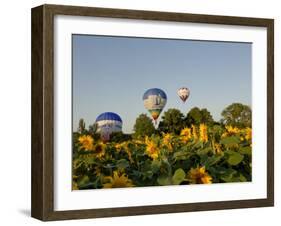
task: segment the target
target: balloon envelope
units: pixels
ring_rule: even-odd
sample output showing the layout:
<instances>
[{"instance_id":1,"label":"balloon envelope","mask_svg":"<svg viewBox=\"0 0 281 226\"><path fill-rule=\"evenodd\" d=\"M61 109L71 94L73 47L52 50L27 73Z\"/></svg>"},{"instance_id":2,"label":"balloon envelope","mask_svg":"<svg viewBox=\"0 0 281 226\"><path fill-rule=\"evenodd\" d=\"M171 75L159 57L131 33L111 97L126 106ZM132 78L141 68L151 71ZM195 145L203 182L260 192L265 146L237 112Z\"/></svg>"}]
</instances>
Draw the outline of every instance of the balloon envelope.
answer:
<instances>
[{"instance_id":1,"label":"balloon envelope","mask_svg":"<svg viewBox=\"0 0 281 226\"><path fill-rule=\"evenodd\" d=\"M162 90L158 88L151 88L153 89L149 89L144 93L143 98L145 108L148 110L155 122L158 118L166 104L167 100L167 96L165 92Z\"/></svg>"},{"instance_id":2,"label":"balloon envelope","mask_svg":"<svg viewBox=\"0 0 281 226\"><path fill-rule=\"evenodd\" d=\"M190 94L190 92L188 88L184 87L183 87L179 89L178 89L177 93L179 97L180 97L183 102L185 102L188 98Z\"/></svg>"},{"instance_id":3,"label":"balloon envelope","mask_svg":"<svg viewBox=\"0 0 281 226\"><path fill-rule=\"evenodd\" d=\"M101 114L96 118L97 129L97 133L100 133L103 140L109 140L110 134L114 132L121 132L122 130L122 121L121 117L117 114L112 112L105 112Z\"/></svg>"}]
</instances>

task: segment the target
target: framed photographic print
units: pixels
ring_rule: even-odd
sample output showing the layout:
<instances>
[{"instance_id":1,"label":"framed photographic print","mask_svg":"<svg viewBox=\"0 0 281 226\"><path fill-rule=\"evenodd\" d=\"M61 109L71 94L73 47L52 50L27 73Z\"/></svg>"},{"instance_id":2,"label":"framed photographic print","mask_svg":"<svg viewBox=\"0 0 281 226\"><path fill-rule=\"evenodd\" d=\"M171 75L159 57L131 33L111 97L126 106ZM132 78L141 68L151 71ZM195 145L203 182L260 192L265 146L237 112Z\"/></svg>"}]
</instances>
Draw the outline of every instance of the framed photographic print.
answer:
<instances>
[{"instance_id":1,"label":"framed photographic print","mask_svg":"<svg viewBox=\"0 0 281 226\"><path fill-rule=\"evenodd\" d=\"M116 9L50 5L43 5L32 9L32 216L45 221L54 220L107 217L133 215L273 206L274 202L274 42L274 23L273 19L250 18Z\"/></svg>"}]
</instances>

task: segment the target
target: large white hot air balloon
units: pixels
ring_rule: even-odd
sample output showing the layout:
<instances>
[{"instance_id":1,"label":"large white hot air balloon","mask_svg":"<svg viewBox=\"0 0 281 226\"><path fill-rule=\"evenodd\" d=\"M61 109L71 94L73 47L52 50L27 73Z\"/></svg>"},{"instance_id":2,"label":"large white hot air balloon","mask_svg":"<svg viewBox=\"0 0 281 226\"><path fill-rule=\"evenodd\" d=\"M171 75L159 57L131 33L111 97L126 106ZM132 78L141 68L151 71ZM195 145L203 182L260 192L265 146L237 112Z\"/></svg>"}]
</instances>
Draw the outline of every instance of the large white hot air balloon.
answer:
<instances>
[{"instance_id":1,"label":"large white hot air balloon","mask_svg":"<svg viewBox=\"0 0 281 226\"><path fill-rule=\"evenodd\" d=\"M155 125L156 125L157 121L158 118L166 104L167 100L167 96L165 92L162 90L158 88L153 88L149 89L144 93L143 98L145 108L148 110L152 117L154 121Z\"/></svg>"},{"instance_id":2,"label":"large white hot air balloon","mask_svg":"<svg viewBox=\"0 0 281 226\"><path fill-rule=\"evenodd\" d=\"M188 98L190 94L190 90L188 88L184 87L180 88L179 88L177 92L178 95L183 102L185 102Z\"/></svg>"}]
</instances>

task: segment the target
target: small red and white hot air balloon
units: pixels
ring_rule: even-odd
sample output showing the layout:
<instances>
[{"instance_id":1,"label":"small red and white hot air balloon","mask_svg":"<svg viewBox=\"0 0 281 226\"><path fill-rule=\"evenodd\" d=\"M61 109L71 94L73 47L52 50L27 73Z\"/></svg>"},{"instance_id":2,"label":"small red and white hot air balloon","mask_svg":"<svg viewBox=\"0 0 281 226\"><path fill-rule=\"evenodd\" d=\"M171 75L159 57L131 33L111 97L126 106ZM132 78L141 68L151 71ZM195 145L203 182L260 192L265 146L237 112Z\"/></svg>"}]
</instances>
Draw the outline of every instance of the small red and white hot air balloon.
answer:
<instances>
[{"instance_id":1,"label":"small red and white hot air balloon","mask_svg":"<svg viewBox=\"0 0 281 226\"><path fill-rule=\"evenodd\" d=\"M188 88L184 87L180 88L179 88L177 92L177 93L181 100L185 103L185 102L188 98L190 94L190 90Z\"/></svg>"}]
</instances>

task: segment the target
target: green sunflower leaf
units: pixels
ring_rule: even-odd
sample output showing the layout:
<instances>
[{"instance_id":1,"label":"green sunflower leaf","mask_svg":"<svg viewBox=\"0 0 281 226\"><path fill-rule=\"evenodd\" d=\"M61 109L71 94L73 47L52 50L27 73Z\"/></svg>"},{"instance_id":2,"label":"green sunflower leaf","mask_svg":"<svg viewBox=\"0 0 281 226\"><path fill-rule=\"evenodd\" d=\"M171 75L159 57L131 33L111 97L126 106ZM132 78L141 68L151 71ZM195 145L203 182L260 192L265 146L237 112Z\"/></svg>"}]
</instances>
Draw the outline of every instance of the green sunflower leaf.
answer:
<instances>
[{"instance_id":1,"label":"green sunflower leaf","mask_svg":"<svg viewBox=\"0 0 281 226\"><path fill-rule=\"evenodd\" d=\"M172 178L172 181L174 185L178 185L182 183L184 180L186 175L183 169L181 168L180 168L176 170Z\"/></svg>"},{"instance_id":2,"label":"green sunflower leaf","mask_svg":"<svg viewBox=\"0 0 281 226\"><path fill-rule=\"evenodd\" d=\"M226 145L232 145L239 144L240 140L240 138L236 136L229 136L231 137L226 137L221 139L220 143Z\"/></svg>"},{"instance_id":3,"label":"green sunflower leaf","mask_svg":"<svg viewBox=\"0 0 281 226\"><path fill-rule=\"evenodd\" d=\"M171 178L167 175L162 175L158 177L157 180L158 184L161 185L171 185L172 183L172 182Z\"/></svg>"},{"instance_id":4,"label":"green sunflower leaf","mask_svg":"<svg viewBox=\"0 0 281 226\"><path fill-rule=\"evenodd\" d=\"M117 161L116 164L117 168L120 169L124 169L128 167L129 167L129 162L125 159L121 159Z\"/></svg>"},{"instance_id":5,"label":"green sunflower leaf","mask_svg":"<svg viewBox=\"0 0 281 226\"><path fill-rule=\"evenodd\" d=\"M245 147L241 147L239 150L239 151L241 154L250 155L252 154L252 148L249 146Z\"/></svg>"},{"instance_id":6,"label":"green sunflower leaf","mask_svg":"<svg viewBox=\"0 0 281 226\"><path fill-rule=\"evenodd\" d=\"M206 155L210 152L212 152L212 147L207 147L203 149L199 149L197 152L198 155Z\"/></svg>"},{"instance_id":7,"label":"green sunflower leaf","mask_svg":"<svg viewBox=\"0 0 281 226\"><path fill-rule=\"evenodd\" d=\"M227 161L229 164L234 166L239 164L244 158L245 157L241 154L237 152L229 150L229 151L226 152L228 156Z\"/></svg>"}]
</instances>

